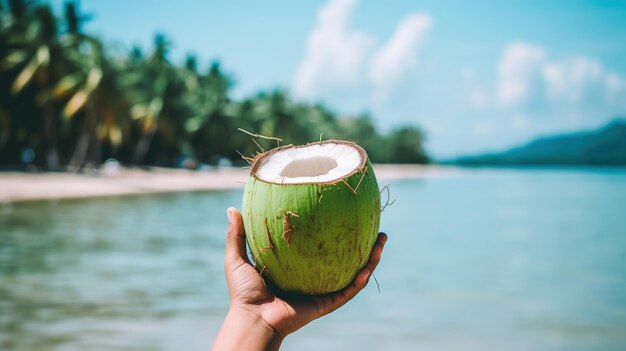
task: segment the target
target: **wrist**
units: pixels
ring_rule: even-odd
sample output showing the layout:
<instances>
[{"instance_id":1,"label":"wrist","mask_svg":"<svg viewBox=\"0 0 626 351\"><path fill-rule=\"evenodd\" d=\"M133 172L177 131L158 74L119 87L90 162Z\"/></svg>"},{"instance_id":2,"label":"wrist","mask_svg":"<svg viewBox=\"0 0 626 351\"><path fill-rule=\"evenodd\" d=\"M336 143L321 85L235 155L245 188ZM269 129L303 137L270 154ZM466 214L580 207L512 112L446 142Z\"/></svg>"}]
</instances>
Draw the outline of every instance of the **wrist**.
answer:
<instances>
[{"instance_id":1,"label":"wrist","mask_svg":"<svg viewBox=\"0 0 626 351\"><path fill-rule=\"evenodd\" d=\"M231 305L221 329L212 350L278 350L284 338L261 317L261 315L243 306Z\"/></svg>"}]
</instances>

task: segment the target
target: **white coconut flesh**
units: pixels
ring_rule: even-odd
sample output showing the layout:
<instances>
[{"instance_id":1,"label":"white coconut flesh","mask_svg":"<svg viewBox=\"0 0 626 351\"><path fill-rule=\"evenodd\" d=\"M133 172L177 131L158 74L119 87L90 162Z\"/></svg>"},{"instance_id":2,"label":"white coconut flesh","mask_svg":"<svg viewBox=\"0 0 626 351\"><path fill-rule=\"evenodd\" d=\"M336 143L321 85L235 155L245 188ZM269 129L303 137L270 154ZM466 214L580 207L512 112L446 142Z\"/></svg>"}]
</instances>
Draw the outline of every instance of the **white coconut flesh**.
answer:
<instances>
[{"instance_id":1,"label":"white coconut flesh","mask_svg":"<svg viewBox=\"0 0 626 351\"><path fill-rule=\"evenodd\" d=\"M338 143L327 142L320 144L312 144L304 146L285 148L269 154L257 171L255 176L260 180L272 183L287 184L318 183L332 183L353 174L363 163L363 157L357 148L348 143Z\"/></svg>"}]
</instances>

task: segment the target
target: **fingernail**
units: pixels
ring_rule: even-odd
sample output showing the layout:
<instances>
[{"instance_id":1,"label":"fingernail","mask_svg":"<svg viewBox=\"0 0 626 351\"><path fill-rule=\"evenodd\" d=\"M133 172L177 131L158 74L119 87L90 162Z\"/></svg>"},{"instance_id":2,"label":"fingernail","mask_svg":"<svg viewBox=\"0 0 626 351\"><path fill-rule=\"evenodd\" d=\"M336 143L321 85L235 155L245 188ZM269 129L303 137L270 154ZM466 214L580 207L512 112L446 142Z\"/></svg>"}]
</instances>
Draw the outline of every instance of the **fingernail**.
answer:
<instances>
[{"instance_id":1,"label":"fingernail","mask_svg":"<svg viewBox=\"0 0 626 351\"><path fill-rule=\"evenodd\" d=\"M229 207L227 210L227 215L229 223L232 221L232 211Z\"/></svg>"},{"instance_id":2,"label":"fingernail","mask_svg":"<svg viewBox=\"0 0 626 351\"><path fill-rule=\"evenodd\" d=\"M382 235L380 239L380 241L383 245L386 244L387 240L388 242L388 237L385 233L385 235Z\"/></svg>"}]
</instances>

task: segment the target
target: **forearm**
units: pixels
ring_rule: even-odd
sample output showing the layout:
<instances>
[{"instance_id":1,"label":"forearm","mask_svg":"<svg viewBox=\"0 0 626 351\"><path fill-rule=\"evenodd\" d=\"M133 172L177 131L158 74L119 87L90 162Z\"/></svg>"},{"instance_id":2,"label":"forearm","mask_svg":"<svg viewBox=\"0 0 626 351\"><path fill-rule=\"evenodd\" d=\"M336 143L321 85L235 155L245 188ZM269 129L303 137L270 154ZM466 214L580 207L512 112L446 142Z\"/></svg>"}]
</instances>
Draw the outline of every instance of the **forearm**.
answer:
<instances>
[{"instance_id":1,"label":"forearm","mask_svg":"<svg viewBox=\"0 0 626 351\"><path fill-rule=\"evenodd\" d=\"M253 351L270 350L278 350L282 342L283 338L279 335L259 316L251 312L244 309L231 307L226 317L215 342L212 349L214 351L247 350Z\"/></svg>"}]
</instances>

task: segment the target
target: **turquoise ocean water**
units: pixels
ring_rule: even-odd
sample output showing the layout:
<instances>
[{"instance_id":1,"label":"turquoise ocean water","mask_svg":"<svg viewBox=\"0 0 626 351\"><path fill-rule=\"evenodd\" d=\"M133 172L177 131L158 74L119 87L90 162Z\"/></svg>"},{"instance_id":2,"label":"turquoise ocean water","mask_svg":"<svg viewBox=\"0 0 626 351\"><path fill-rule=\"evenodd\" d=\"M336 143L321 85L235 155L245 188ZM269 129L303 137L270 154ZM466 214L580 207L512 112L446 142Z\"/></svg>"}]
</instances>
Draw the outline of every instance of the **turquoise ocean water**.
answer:
<instances>
[{"instance_id":1,"label":"turquoise ocean water","mask_svg":"<svg viewBox=\"0 0 626 351\"><path fill-rule=\"evenodd\" d=\"M391 196L397 201L383 212L381 228L390 238L376 276L381 292L373 281L356 299L335 313L313 323L286 339L283 350L442 350L461 349L494 350L626 350L626 170L573 169L563 170L471 170L424 179L391 182ZM67 201L0 204L0 350L207 350L211 345L227 309L228 299L222 269L227 206L240 206L242 191L137 196Z\"/></svg>"}]
</instances>

